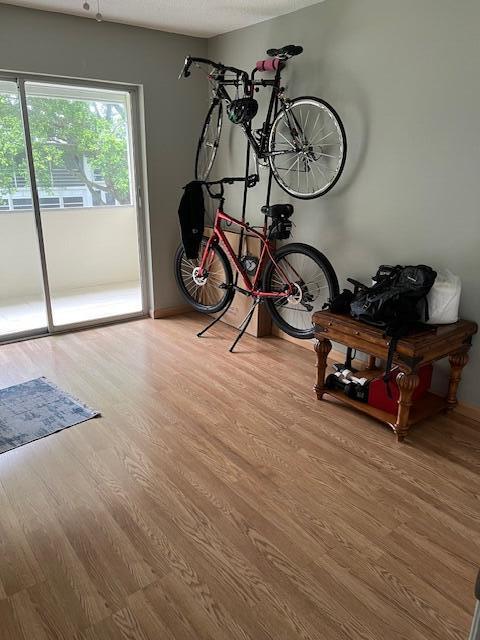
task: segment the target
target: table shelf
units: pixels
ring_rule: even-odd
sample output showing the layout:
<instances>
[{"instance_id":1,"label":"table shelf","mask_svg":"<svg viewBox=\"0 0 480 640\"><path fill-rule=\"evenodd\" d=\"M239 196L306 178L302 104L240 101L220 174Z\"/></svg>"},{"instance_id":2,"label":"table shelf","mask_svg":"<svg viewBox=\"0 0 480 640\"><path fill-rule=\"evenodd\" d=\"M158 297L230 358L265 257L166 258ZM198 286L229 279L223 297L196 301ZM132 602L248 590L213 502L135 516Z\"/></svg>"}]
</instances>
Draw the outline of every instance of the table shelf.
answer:
<instances>
[{"instance_id":1,"label":"table shelf","mask_svg":"<svg viewBox=\"0 0 480 640\"><path fill-rule=\"evenodd\" d=\"M330 396L347 405L351 406L360 411L394 428L397 419L397 415L372 406L366 403L348 397L340 390L326 390L325 395ZM428 417L439 413L447 408L447 400L431 392L427 392L425 396L415 402L410 412L409 419L409 424L414 424Z\"/></svg>"}]
</instances>

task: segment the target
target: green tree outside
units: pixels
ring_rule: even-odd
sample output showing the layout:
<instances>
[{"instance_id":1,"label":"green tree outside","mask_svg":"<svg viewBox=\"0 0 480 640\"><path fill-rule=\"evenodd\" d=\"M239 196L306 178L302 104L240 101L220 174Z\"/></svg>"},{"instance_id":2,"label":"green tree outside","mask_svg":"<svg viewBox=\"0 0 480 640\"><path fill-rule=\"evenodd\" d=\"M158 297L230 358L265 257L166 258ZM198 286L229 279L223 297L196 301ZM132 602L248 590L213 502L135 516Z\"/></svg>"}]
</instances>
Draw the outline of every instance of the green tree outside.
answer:
<instances>
[{"instance_id":1,"label":"green tree outside","mask_svg":"<svg viewBox=\"0 0 480 640\"><path fill-rule=\"evenodd\" d=\"M85 184L91 193L94 206L104 204L106 194L121 204L128 204L130 200L126 111L122 104L31 96L27 99L34 160L37 182L47 191L52 191L51 167L65 168L71 175ZM28 181L28 169L25 157L24 137L18 98L15 94L1 94L0 99L0 195L6 195L16 190L14 176L21 177ZM103 177L102 182L96 181L86 171L86 163Z\"/></svg>"}]
</instances>

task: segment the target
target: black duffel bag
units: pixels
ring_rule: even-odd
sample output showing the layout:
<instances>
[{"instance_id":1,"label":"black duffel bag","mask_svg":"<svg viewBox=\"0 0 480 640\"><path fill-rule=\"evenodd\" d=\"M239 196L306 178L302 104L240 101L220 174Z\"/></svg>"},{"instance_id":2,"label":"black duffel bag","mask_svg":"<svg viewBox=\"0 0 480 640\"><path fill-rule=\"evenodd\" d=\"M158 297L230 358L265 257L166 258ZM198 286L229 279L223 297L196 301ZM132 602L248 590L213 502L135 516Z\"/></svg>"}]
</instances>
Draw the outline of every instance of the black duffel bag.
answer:
<instances>
[{"instance_id":1,"label":"black duffel bag","mask_svg":"<svg viewBox=\"0 0 480 640\"><path fill-rule=\"evenodd\" d=\"M409 266L395 266L381 265L373 279L374 284L369 287L355 280L347 279L356 287L350 304L350 312L352 317L358 320L383 329L385 337L391 337L385 373L386 381L393 362L393 357L398 339L421 327L421 323L428 320L428 312L427 295L433 284L437 274L431 267L425 265Z\"/></svg>"},{"instance_id":2,"label":"black duffel bag","mask_svg":"<svg viewBox=\"0 0 480 640\"><path fill-rule=\"evenodd\" d=\"M373 279L375 283L369 287L349 278L357 289L350 304L350 313L354 318L370 324L390 330L410 327L424 320L428 320L428 312L426 297L434 282L437 274L432 268L425 265L411 266L394 266L381 265Z\"/></svg>"}]
</instances>

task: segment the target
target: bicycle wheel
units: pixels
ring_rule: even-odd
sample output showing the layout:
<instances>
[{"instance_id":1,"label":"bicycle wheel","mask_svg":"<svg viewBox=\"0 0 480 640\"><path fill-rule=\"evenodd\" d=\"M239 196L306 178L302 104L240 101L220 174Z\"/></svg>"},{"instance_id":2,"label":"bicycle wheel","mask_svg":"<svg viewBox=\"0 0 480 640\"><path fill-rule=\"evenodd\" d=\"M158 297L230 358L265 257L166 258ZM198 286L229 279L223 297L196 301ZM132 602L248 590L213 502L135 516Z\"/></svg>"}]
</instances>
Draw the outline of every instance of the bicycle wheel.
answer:
<instances>
[{"instance_id":1,"label":"bicycle wheel","mask_svg":"<svg viewBox=\"0 0 480 640\"><path fill-rule=\"evenodd\" d=\"M324 255L316 249L308 245L300 243L292 243L282 247L274 254L274 261L268 262L263 275L263 290L267 292L282 292L286 290L285 275L294 286L294 290L288 298L265 299L267 307L275 324L282 330L290 336L303 339L313 338L314 333L312 318L313 312L320 310L325 302L330 298L338 294L339 290L338 281L332 265Z\"/></svg>"},{"instance_id":2,"label":"bicycle wheel","mask_svg":"<svg viewBox=\"0 0 480 640\"><path fill-rule=\"evenodd\" d=\"M211 105L208 112L203 126L201 135L198 143L195 164L195 176L196 180L207 180L213 165L219 143L222 127L223 108L221 100L214 100Z\"/></svg>"},{"instance_id":3,"label":"bicycle wheel","mask_svg":"<svg viewBox=\"0 0 480 640\"><path fill-rule=\"evenodd\" d=\"M233 295L233 278L230 264L223 250L218 246L212 247L206 263L206 275L198 276L198 268L208 238L202 238L198 259L190 259L186 257L183 245L178 248L175 257L175 277L181 293L187 302L193 306L197 311L205 313L214 313L222 310L230 300Z\"/></svg>"},{"instance_id":4,"label":"bicycle wheel","mask_svg":"<svg viewBox=\"0 0 480 640\"><path fill-rule=\"evenodd\" d=\"M270 130L268 146L270 165L275 179L281 188L292 196L302 199L312 199L326 194L338 181L345 165L347 145L344 127L338 115L332 107L322 100L312 97L302 97L291 101L285 110L281 110L277 115Z\"/></svg>"}]
</instances>

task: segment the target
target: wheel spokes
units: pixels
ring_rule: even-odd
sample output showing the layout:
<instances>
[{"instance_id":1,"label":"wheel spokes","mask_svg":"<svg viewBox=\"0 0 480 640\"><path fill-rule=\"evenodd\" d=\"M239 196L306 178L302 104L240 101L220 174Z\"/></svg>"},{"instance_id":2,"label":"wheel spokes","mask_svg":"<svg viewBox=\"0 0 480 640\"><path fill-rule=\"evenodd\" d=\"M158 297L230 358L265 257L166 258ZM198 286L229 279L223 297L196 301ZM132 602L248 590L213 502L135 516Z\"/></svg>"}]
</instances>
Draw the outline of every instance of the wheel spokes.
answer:
<instances>
[{"instance_id":1,"label":"wheel spokes","mask_svg":"<svg viewBox=\"0 0 480 640\"><path fill-rule=\"evenodd\" d=\"M301 300L297 300L292 297L280 297L273 301L276 312L294 331L307 332L311 330L312 323L311 318L314 311L321 309L329 296L329 285L324 270L319 263L310 256L301 252L293 252L281 258L273 269L270 281L272 291L281 292L285 291L286 282L285 277L293 285L300 287L302 294Z\"/></svg>"},{"instance_id":2,"label":"wheel spokes","mask_svg":"<svg viewBox=\"0 0 480 640\"><path fill-rule=\"evenodd\" d=\"M228 277L223 262L219 258L216 253L212 251L206 262L205 269L205 276L200 277L197 272L200 264L200 259L189 259L183 254L179 267L179 274L182 280L185 290L192 300L205 307L213 307L219 304L226 295L226 286L228 283ZM199 256L202 256L205 249L205 242L203 242L199 251Z\"/></svg>"},{"instance_id":3,"label":"wheel spokes","mask_svg":"<svg viewBox=\"0 0 480 640\"><path fill-rule=\"evenodd\" d=\"M336 179L343 166L344 156L344 138L338 120L330 109L322 103L313 99L303 99L291 104L286 111L275 121L269 141L270 160L274 174L278 182L292 195L315 197L325 192Z\"/></svg>"},{"instance_id":4,"label":"wheel spokes","mask_svg":"<svg viewBox=\"0 0 480 640\"><path fill-rule=\"evenodd\" d=\"M207 179L213 165L217 150L221 131L221 120L222 116L221 107L221 103L217 103L209 114L205 123L202 133L197 154L196 171L196 179L203 180Z\"/></svg>"}]
</instances>

